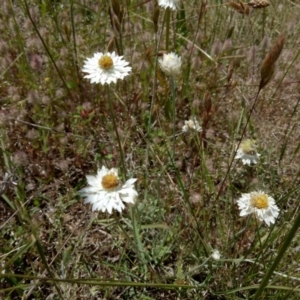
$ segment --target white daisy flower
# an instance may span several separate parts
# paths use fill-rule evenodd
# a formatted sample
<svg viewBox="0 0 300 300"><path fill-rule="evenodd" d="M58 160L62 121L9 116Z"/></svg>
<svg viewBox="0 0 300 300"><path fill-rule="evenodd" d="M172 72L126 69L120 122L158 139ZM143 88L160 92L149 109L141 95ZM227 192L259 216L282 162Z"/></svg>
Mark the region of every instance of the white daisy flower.
<svg viewBox="0 0 300 300"><path fill-rule="evenodd" d="M171 76L178 76L181 72L181 64L182 66L181 58L176 54L172 52L168 53L169 54L164 53L162 58L159 58L158 61L161 69L166 75Z"/></svg>
<svg viewBox="0 0 300 300"><path fill-rule="evenodd" d="M187 121L185 121L185 125L182 127L182 131L186 133L190 131L195 131L200 132L202 131L202 127L199 124L199 123L196 118L193 118Z"/></svg>
<svg viewBox="0 0 300 300"><path fill-rule="evenodd" d="M217 250L213 250L212 255L211 253L211 257L215 260L219 260L221 257L221 255L219 251Z"/></svg>
<svg viewBox="0 0 300 300"><path fill-rule="evenodd" d="M235 159L241 159L244 165L246 165L257 164L259 159L260 155L256 150L256 146L255 141L254 141L250 139L243 140L240 144L236 154Z"/></svg>
<svg viewBox="0 0 300 300"><path fill-rule="evenodd" d="M158 0L158 2L159 6L160 6L165 9L170 8L171 10L175 10L177 9L179 5L179 1L177 0Z"/></svg>
<svg viewBox="0 0 300 300"><path fill-rule="evenodd" d="M96 210L104 212L107 211L110 215L114 209L120 212L125 208L124 202L134 204L137 196L137 192L134 188L134 183L137 179L133 178L126 181L125 185L121 185L118 177L118 173L117 169L113 168L109 170L104 165L101 170L99 168L96 176L88 175L86 176L89 186L80 190L81 196L86 198L84 203L91 203L93 212Z"/></svg>
<svg viewBox="0 0 300 300"><path fill-rule="evenodd" d="M112 82L116 83L117 79L124 79L125 75L126 77L132 69L128 64L130 64L123 59L123 56L118 56L115 52L109 53L104 54L100 52L96 52L92 58L87 58L84 65L82 71L89 74L83 77L90 79L90 82L93 83L109 84Z"/></svg>
<svg viewBox="0 0 300 300"><path fill-rule="evenodd" d="M257 191L259 192L254 192L243 194L237 202L238 206L240 210L240 216L245 216L254 213L260 221L264 221L269 226L274 223L279 214L279 209L275 202L273 198L261 191Z"/></svg>

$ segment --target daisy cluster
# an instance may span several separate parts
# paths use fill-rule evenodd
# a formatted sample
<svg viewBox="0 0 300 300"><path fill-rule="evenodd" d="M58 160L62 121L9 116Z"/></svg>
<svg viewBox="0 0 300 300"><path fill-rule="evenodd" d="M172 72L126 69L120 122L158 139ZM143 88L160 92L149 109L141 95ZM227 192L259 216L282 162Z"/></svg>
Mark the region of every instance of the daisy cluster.
<svg viewBox="0 0 300 300"><path fill-rule="evenodd" d="M134 187L135 178L129 179L123 185L120 181L117 169L108 169L104 166L98 170L96 175L87 175L88 187L83 188L80 192L81 196L85 199L85 203L91 203L93 211L107 212L111 214L113 210L121 212L125 209L124 203L130 204L134 204L138 194ZM118 55L115 52L109 53L96 52L92 57L85 60L82 71L86 73L85 78L89 79L91 83L109 84L116 83L118 79L124 79L132 70L128 63L123 57ZM268 226L274 223L279 214L279 209L272 197L262 191L255 191L247 194L244 194L238 199L237 204L240 210L240 216L244 217L251 214L255 215L259 221L264 221ZM261 155L258 153L255 141L250 139L245 139L240 142L235 151L235 159L240 161L245 165L249 167L258 164ZM158 61L160 68L165 74L171 78L180 77L182 64L181 57L172 52L162 54ZM182 129L182 133L199 132L203 131L196 117L192 117L185 121ZM158 4L161 8L166 9L175 10L179 8L179 0L158 0ZM216 261L220 257L219 253L215 251L212 256Z"/></svg>
<svg viewBox="0 0 300 300"><path fill-rule="evenodd" d="M108 212L110 215L114 209L120 213L125 207L124 203L134 204L137 194L133 184L137 179L129 179L122 185L118 176L118 170L113 168L109 170L104 166L98 170L96 175L87 175L88 187L84 188L80 191L81 196L85 199L85 203L91 203L93 211ZM109 53L96 52L91 58L86 58L82 71L88 75L83 76L91 81L91 83L109 84L116 83L118 79L124 79L132 70L128 63L124 60L123 56L118 56L115 52ZM159 61L161 70L168 76L176 76L180 75L181 69L181 58L173 52L164 55ZM186 132L190 130L201 131L201 127L196 120L187 121L182 131ZM167 6L174 10L176 1L161 1L162 7Z"/></svg>
<svg viewBox="0 0 300 300"><path fill-rule="evenodd" d="M264 222L269 226L274 223L279 214L279 209L274 199L270 196L262 191L254 191L249 193L244 194L237 200L237 204L239 208L240 212L240 216L244 217L253 213L259 221ZM250 166L257 164L261 155L257 151L257 147L255 141L250 139L245 139L240 142L236 150L235 159L240 159L244 165Z"/></svg>
<svg viewBox="0 0 300 300"><path fill-rule="evenodd" d="M106 84L115 83L119 79L124 79L131 72L132 68L130 67L128 62L124 60L123 56L119 56L114 52L111 53L107 52L108 53L97 52L90 58L86 58L82 71L88 74L83 77L89 79L91 83L99 83L103 85ZM166 75L171 76L179 76L181 72L181 57L172 52L169 53L164 53L162 59L161 57L158 61L161 69Z"/></svg>
<svg viewBox="0 0 300 300"><path fill-rule="evenodd" d="M93 212L96 210L110 213L114 210L121 212L125 207L124 203L134 204L137 194L133 184L135 183L136 179L129 179L122 185L119 179L117 169L109 169L103 166L95 176L89 175L87 177L88 187L84 188L80 191L81 196L85 198L85 203L91 203ZM114 83L119 79L123 79L130 73L131 68L122 56L118 56L115 52L105 54L98 51L93 57L86 60L83 68L83 72L88 73L85 78L90 79L91 83L107 84ZM269 225L274 223L279 214L279 209L276 204L274 199L261 191L257 192L252 192L248 194L243 194L237 202L240 212L240 216L246 216L253 213L259 220L264 222ZM258 163L260 155L257 151L255 141L249 139L241 141L236 151L235 159L240 159L244 165L252 166ZM158 60L161 70L168 76L176 76L180 75L181 69L181 58L173 52L164 55ZM202 128L196 118L192 117L191 119L186 121L182 129L183 133L193 132L201 132ZM171 2L165 1L164 3Z"/></svg>

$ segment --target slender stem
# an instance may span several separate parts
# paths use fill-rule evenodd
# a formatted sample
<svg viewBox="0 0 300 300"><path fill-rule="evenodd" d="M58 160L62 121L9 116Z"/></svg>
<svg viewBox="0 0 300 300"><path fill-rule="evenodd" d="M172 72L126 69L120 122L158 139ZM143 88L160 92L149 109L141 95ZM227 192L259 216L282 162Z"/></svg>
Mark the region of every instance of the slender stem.
<svg viewBox="0 0 300 300"><path fill-rule="evenodd" d="M135 247L137 252L137 256L138 256L140 261L144 267L144 271L146 275L147 269L144 250L140 235L140 228L136 215L135 207L131 207L129 208L133 231L135 242L134 248ZM119 219L120 217L114 213L114 217L117 224L125 236L129 243L130 242L133 241L132 240L126 231L121 224Z"/></svg>
<svg viewBox="0 0 300 300"><path fill-rule="evenodd" d="M171 90L172 96L172 109L173 127L173 150L172 157L174 161L175 153L175 134L176 120L175 103L175 81L173 76L171 76L170 79Z"/></svg>
<svg viewBox="0 0 300 300"><path fill-rule="evenodd" d="M168 51L169 45L170 29L170 8L167 8L165 13L166 23L166 51Z"/></svg>
<svg viewBox="0 0 300 300"><path fill-rule="evenodd" d="M150 135L151 133L152 121L152 117L154 105L156 97L157 83L157 77L158 59L157 55L155 56L154 71L154 75L152 87L152 95L150 105L149 115L147 129L147 135ZM155 51L156 55L158 53L162 43L163 31L165 19L164 17L163 22L163 23L161 27L160 33L155 35L156 49L156 53ZM144 163L147 167L149 160L149 145L147 142L147 148L146 150L145 163ZM146 168L145 181L146 179L146 186L148 185L148 178L150 178L149 174L148 173L148 168ZM145 191L145 196L146 196L148 192L146 187Z"/></svg>
<svg viewBox="0 0 300 300"><path fill-rule="evenodd" d="M253 47L252 56L252 78L254 78L255 70L255 50ZM255 43L254 39L254 35L253 31L252 24L250 16L248 16L249 25L251 34L252 42L254 48Z"/></svg>
<svg viewBox="0 0 300 300"><path fill-rule="evenodd" d="M143 246L140 235L140 227L136 216L135 207L130 207L129 210L130 211L130 215L134 237L135 242L134 246L138 257L144 268L144 273L145 275L147 271L147 267L144 253L145 254ZM114 214L114 218L116 222L116 223L121 230L124 235L129 243L133 242L132 241L131 237L129 235L126 230L122 225L120 221L120 216L118 216L115 212Z"/></svg>
<svg viewBox="0 0 300 300"><path fill-rule="evenodd" d="M136 208L134 207L130 207L130 212L133 229L135 241L136 243L139 258L142 263L144 267L144 272L147 272L147 269L144 250L140 235L140 228L136 215Z"/></svg>
<svg viewBox="0 0 300 300"><path fill-rule="evenodd" d="M27 0L24 1L25 8L27 15L31 22L40 40L44 47L47 54L53 65L67 92L70 98L75 102L74 96L71 92L69 88L63 75L59 69L52 54L51 55L50 49L47 45L39 31L36 24L33 19L31 15L30 10L28 5Z"/></svg>
<svg viewBox="0 0 300 300"><path fill-rule="evenodd" d="M261 90L261 88L259 88L252 106L250 110L249 114L247 118L246 123L242 131L242 133L233 156L231 160L228 168L224 178L219 189L219 191L216 197L216 200L218 200L221 195L223 188L223 187L230 172L231 171L235 156L240 145L246 132L246 130L250 121L250 119L257 103L258 97Z"/></svg>
<svg viewBox="0 0 300 300"><path fill-rule="evenodd" d="M115 112L113 108L112 99L110 93L110 86L106 85L107 95L108 95L108 99L110 114L112 119L113 125L116 135L120 153L121 161L122 174L126 179L126 170L124 156L123 148L122 147L120 138L116 122Z"/></svg>
<svg viewBox="0 0 300 300"><path fill-rule="evenodd" d="M125 230L120 222L120 216L115 213L117 212L114 212L113 216L116 222L116 223L121 230L124 235L130 244L131 240L131 239L126 230Z"/></svg>
<svg viewBox="0 0 300 300"><path fill-rule="evenodd" d="M195 285L182 284L176 283L168 284L164 283L142 282L125 281L113 280L111 279L107 280L100 278L93 278L94 280L85 279L81 279L63 278L65 279L57 278L47 277L27 275L13 273L9 273L1 274L0 272L0 278L20 278L28 280L38 280L42 282L52 282L67 283L87 285L96 286L103 286L104 288L111 287L122 287L128 289L128 287L139 287L150 288L150 287L163 289L162 288L173 290L180 290L181 288L188 289L195 289L199 286ZM15 291L16 287L14 286L9 288L1 289L1 292ZM18 288L24 287L24 289L28 288L28 284L24 285L18 283Z"/></svg>

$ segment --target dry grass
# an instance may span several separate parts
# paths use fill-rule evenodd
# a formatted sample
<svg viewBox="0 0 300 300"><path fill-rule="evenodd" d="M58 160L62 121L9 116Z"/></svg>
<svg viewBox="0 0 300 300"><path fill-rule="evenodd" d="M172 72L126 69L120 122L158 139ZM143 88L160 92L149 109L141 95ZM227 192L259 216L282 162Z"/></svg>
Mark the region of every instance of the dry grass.
<svg viewBox="0 0 300 300"><path fill-rule="evenodd" d="M262 9L247 8L249 13L238 13L236 7L246 4L238 0L229 6L223 1L182 1L180 10L170 13L170 38L166 43L165 12L152 1L68 1L4 0L0 13L0 97L1 159L0 172L2 197L0 201L0 298L13 299L250 299L255 293L289 234L298 214L299 156L299 47L298 2L270 0L271 5ZM123 150L127 176L137 178L138 199L135 207L113 215L92 212L77 192L86 185L85 174L95 174L97 167L123 167L108 101L109 97L113 102L113 109ZM111 86L109 95L105 86L90 84L81 71L84 60L95 52L108 50L122 54L133 68L131 75ZM278 265L260 299L297 299L299 291L299 238L295 236ZM259 224L254 217L240 218L236 201L241 194L261 189L273 196L281 212L274 226ZM175 80L175 98L168 78L156 68L158 55L167 48L181 56L183 61L182 75ZM250 167L231 161L237 144L243 138L256 139L261 157L259 163ZM182 124L194 115L202 123L203 131L199 134L181 134ZM274 44L281 50L262 77L268 79L260 83L262 62ZM175 100L175 152L173 148L173 123L171 107ZM213 249L218 249L222 256L218 262L210 257ZM285 38L284 48L277 40L281 33ZM276 64L273 76L268 73Z"/></svg>

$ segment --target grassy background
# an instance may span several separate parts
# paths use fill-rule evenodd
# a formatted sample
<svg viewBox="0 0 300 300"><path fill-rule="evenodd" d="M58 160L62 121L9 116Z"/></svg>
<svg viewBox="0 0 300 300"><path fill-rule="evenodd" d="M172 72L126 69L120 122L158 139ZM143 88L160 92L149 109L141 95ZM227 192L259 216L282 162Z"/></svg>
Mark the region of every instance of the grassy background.
<svg viewBox="0 0 300 300"><path fill-rule="evenodd" d="M158 8L154 1L118 0L106 1L2 0L0 14L0 102L1 154L0 247L0 297L6 299L299 299L299 237L292 237L292 225L298 226L299 176L299 62L299 1L270 0L271 5L264 9L251 10L249 15L240 14L220 0L182 1L180 10L170 13L170 40L166 41L166 11ZM96 174L97 167L103 166L122 168L120 151L111 117L116 119L127 171L120 174L123 179L135 177L139 197L134 208L127 209L120 215L93 213L78 195L78 190L86 185L85 174ZM261 63L276 39L282 32L285 37L285 45L277 64L274 77L260 93L244 137L256 140L261 158L258 164L249 168L236 161L226 175L259 86ZM110 87L90 84L81 71L85 59L97 52L115 51L129 61L134 71L125 79ZM281 212L274 226L268 227L257 222L254 217L240 218L236 203L239 195L261 189L275 198ZM168 78L157 69L157 53L167 49L183 57L182 75L176 79L173 92ZM192 116L197 117L204 130L199 134L182 134L182 124ZM254 296L276 257L281 258L261 297ZM175 152L173 148L173 123L171 106L175 100ZM222 259L215 261L210 257L214 248L220 251ZM112 100L113 112L108 107Z"/></svg>

